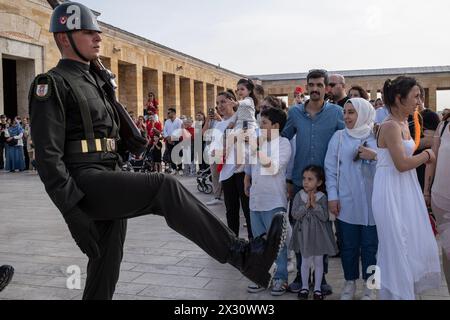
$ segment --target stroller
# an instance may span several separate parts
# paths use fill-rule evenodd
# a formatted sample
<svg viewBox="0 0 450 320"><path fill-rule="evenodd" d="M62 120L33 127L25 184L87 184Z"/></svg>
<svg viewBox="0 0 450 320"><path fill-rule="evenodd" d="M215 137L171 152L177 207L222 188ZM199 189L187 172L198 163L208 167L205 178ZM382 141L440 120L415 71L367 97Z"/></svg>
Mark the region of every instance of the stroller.
<svg viewBox="0 0 450 320"><path fill-rule="evenodd" d="M129 160L126 163L123 168L124 171L132 171L136 172L147 173L152 172L153 168L153 166L150 149L145 151L140 155L134 155L130 154Z"/></svg>
<svg viewBox="0 0 450 320"><path fill-rule="evenodd" d="M207 194L211 194L213 191L212 180L212 176L210 167L206 168L208 169L200 170L197 174L197 178L196 176L197 184L197 188L199 192Z"/></svg>

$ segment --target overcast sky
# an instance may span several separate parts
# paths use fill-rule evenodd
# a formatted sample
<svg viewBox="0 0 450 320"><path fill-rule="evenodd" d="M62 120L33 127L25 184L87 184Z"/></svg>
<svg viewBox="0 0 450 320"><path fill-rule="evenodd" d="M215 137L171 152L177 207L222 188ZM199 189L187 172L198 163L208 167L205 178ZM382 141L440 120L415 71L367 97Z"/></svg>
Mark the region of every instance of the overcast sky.
<svg viewBox="0 0 450 320"><path fill-rule="evenodd" d="M450 1L440 0L308 0L191 0L187 1L175 0L77 0L102 14L100 20L169 47L236 72L249 75L302 72L318 67L330 70L344 70L424 66L450 65Z"/></svg>

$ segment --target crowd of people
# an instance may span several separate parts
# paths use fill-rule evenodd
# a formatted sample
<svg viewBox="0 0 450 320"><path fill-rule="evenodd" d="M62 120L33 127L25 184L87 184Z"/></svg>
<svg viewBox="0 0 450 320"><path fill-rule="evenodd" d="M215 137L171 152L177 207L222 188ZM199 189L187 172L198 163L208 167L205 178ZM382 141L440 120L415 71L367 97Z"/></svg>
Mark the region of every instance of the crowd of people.
<svg viewBox="0 0 450 320"><path fill-rule="evenodd" d="M176 108L169 108L164 122L158 118L160 106L153 93L149 93L143 116L130 114L149 143L144 155L126 155L124 161L148 156L152 163L151 171L190 176L208 168L211 172L214 198L206 205L213 206L225 202L227 225L238 237L240 229L240 210L244 215L248 239L256 238L267 232L274 214L285 211L291 223L289 240L277 259L277 268L270 293L277 297L289 292L296 293L300 299L308 299L312 290L312 299L321 300L334 291L326 280L329 257L341 258L345 282L341 292L341 300L355 299L357 283L361 276L364 285L363 300L374 300L373 272L379 272L380 299L412 299L427 289L440 287L441 278L440 262L435 234L439 234L443 255L444 274L450 287L450 140L449 111L439 115L424 106L425 91L414 78L402 77L386 81L381 98L370 100L367 92L360 86L347 86L344 76L337 74L330 75L324 70L311 70L308 75L306 88L297 87L294 93L295 104L289 107L279 98L265 95L263 87L248 79L238 81L236 91L218 92L216 106L208 109L208 115L198 111L194 119L177 115ZM11 172L28 170L33 159L33 144L30 138L30 126L27 118L9 119L2 115L0 119L0 168ZM247 292L256 293L266 289L251 283ZM288 276L296 264L297 274L293 282L288 283ZM244 150L243 162L238 160L241 146ZM242 133L246 138L237 144ZM253 156L257 162L249 161Z"/></svg>
<svg viewBox="0 0 450 320"><path fill-rule="evenodd" d="M0 115L0 170L5 170L9 172L20 172L34 168L34 148L31 140L29 120L27 117L23 118L17 116L12 119L7 117L6 115Z"/></svg>
<svg viewBox="0 0 450 320"><path fill-rule="evenodd" d="M344 273L345 284L341 291L341 300L351 300L355 298L358 279L362 278L364 286L362 300L375 299L375 288L380 289L379 299L412 299L427 289L440 287L441 278L440 262L435 234L439 234L443 253L445 277L449 281L450 234L448 166L450 161L448 123L450 113L445 112L440 116L424 106L424 90L415 79L406 77L386 81L382 97L372 102L366 92L360 85L347 88L343 75L330 75L324 70L312 70L308 75L306 91L299 86L295 92L296 104L288 108L280 98L264 95L264 89L246 78L239 81L236 92L226 91L218 94L216 108L209 110L208 116L198 115L201 131L194 133L206 136L202 148L204 157L214 159L210 165L214 189L214 198L206 204L211 206L221 203L223 195L228 226L238 235L240 230L240 210L244 215L248 238L253 238L267 232L272 216L278 212L288 212L292 227L290 240L277 259L277 269L270 292L276 297L292 291L301 299L308 299L312 290L312 299L321 300L334 291L326 280L329 257L340 257ZM170 148L187 136L173 133L189 129L192 124L176 117L176 110L170 108L162 136ZM240 146L232 143L240 133L257 136L257 144L245 139L244 159L254 155L258 160L255 164L237 161ZM294 281L288 284L291 250L296 254L297 275ZM255 283L248 286L248 292L254 293L266 290ZM378 272L381 282L373 286L374 272ZM181 168L172 163L173 173ZM209 138L208 129L215 129Z"/></svg>

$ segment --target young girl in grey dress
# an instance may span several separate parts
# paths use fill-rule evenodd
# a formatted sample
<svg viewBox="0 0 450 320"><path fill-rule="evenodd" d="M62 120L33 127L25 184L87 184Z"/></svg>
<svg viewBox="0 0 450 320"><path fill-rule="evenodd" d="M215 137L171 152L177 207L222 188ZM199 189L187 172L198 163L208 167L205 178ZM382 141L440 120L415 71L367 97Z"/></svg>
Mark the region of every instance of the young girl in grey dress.
<svg viewBox="0 0 450 320"><path fill-rule="evenodd" d="M337 249L329 217L327 196L320 190L324 190L325 180L324 170L320 167L314 166L308 166L303 173L303 189L295 196L292 208L292 216L296 221L294 226L291 244L291 249L302 255L301 275L303 287L298 295L300 299L304 300L308 299L309 295L308 281L309 277L311 264L314 265L315 282L313 300L324 300L321 290L321 284L324 270L323 265L323 259L324 255L335 256Z"/></svg>

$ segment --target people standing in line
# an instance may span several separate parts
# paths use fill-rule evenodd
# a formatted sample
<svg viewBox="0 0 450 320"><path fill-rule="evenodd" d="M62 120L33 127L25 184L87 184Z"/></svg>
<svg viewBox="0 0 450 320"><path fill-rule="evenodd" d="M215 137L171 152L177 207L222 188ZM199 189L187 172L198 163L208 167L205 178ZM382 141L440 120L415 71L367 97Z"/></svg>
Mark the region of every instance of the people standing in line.
<svg viewBox="0 0 450 320"><path fill-rule="evenodd" d="M325 70L311 70L307 77L307 88L310 98L306 103L290 109L286 126L282 135L290 140L296 135L296 142L294 162L292 172L292 179L287 180L288 186L288 193L293 196L302 189L302 179L301 175L304 169L311 165L315 165L323 167L329 141L337 130L344 129L343 112L340 106L325 101L325 94L329 83L328 74ZM302 289L301 274L301 255L297 255L297 278L289 285L289 291L297 293ZM328 285L324 275L322 283L322 293L326 295L332 294L332 288ZM328 257L324 256L324 269L325 275L328 271Z"/></svg>
<svg viewBox="0 0 450 320"><path fill-rule="evenodd" d="M0 115L0 170L3 170L5 165L5 155L6 139L5 135L8 128L7 119L5 115Z"/></svg>
<svg viewBox="0 0 450 320"><path fill-rule="evenodd" d="M168 118L164 124L163 135L165 139L166 145L166 159L170 164L172 174L177 174L178 172L181 176L183 174L181 160L179 164L175 164L174 161L172 152L175 147L180 143L180 137L182 133L182 129L183 123L181 119L177 117L177 113L175 108L169 108L167 114Z"/></svg>
<svg viewBox="0 0 450 320"><path fill-rule="evenodd" d="M380 299L385 300L414 300L416 295L433 288L440 288L441 274L438 248L429 219L422 191L420 187L415 169L422 164L432 164L436 161L434 151L428 149L417 155L413 156L416 146L408 127L408 116L414 113L421 100L421 93L419 83L412 77L399 77L392 81L387 80L384 86L384 98L386 106L390 114L381 126L378 132L378 160L374 183L372 206L379 242L377 258L377 266L381 281Z"/></svg>
<svg viewBox="0 0 450 320"><path fill-rule="evenodd" d="M373 130L375 114L375 108L364 98L352 98L344 105L344 119L347 129L336 132L330 142L325 161L326 182L328 197L328 205L330 212L336 216L339 231L341 259L346 283L341 294L341 300L353 300L356 292L356 282L360 277L359 263L361 262L364 287L363 300L370 300L374 299L373 292L366 283L370 276L369 267L376 265L376 256L378 244L377 233L372 211L372 204L373 182L376 169L377 146Z"/></svg>
<svg viewBox="0 0 450 320"><path fill-rule="evenodd" d="M287 207L286 186L286 169L291 153L291 147L288 139L280 137L280 133L283 129L287 120L287 114L280 108L266 108L261 110L261 125L260 123L261 134L259 140L250 142L251 153L257 161L257 163L246 166L246 173L244 183L245 194L250 198L250 213L251 229L254 236L259 236L268 233L274 215L280 212L286 214ZM287 248L285 245L276 260L277 270L274 276L273 285L271 289L271 295L276 296L281 296L286 292L288 285L287 254ZM256 284L252 284L248 286L248 293L256 293L266 289Z"/></svg>
<svg viewBox="0 0 450 320"><path fill-rule="evenodd" d="M298 254L302 255L301 268L302 287L298 294L299 299L306 300L309 298L309 288L310 266L314 265L314 287L313 300L324 300L324 294L322 291L322 279L324 275L324 255L332 256L336 254L337 250L328 211L327 197L325 194L325 174L323 168L316 166L309 166L303 170L303 188L295 197L292 206L292 215L295 221L291 243L291 248Z"/></svg>
<svg viewBox="0 0 450 320"><path fill-rule="evenodd" d="M348 99L348 96L346 90L345 76L338 74L333 74L328 77L330 78L329 79L328 88L331 99L334 104L338 105L343 108Z"/></svg>
<svg viewBox="0 0 450 320"><path fill-rule="evenodd" d="M437 229L443 253L442 255L443 267L448 289L450 294L450 123L450 113L447 113L438 127L435 132L433 140L432 149L436 155L437 160L436 164L432 164L427 167L425 177L425 189L424 194L427 205L432 208L432 211L436 219Z"/></svg>
<svg viewBox="0 0 450 320"><path fill-rule="evenodd" d="M361 86L357 86L355 85L351 87L348 94L348 98L362 98L368 101L369 101L369 96L366 90L364 90Z"/></svg>
<svg viewBox="0 0 450 320"><path fill-rule="evenodd" d="M23 129L21 125L21 117L15 117L14 121L10 127L5 131L6 143L6 163L5 170L10 172L21 171L25 171L25 166L23 146L23 139L24 133Z"/></svg>

